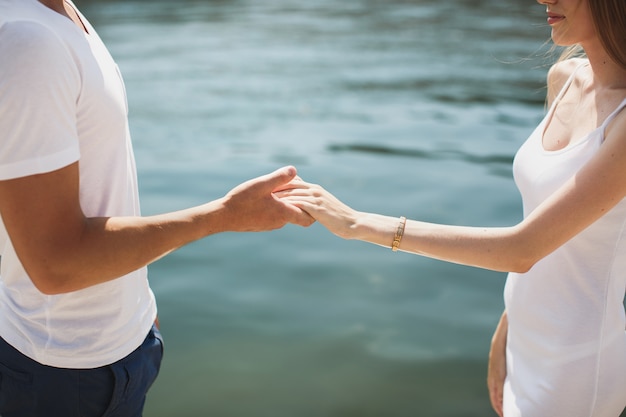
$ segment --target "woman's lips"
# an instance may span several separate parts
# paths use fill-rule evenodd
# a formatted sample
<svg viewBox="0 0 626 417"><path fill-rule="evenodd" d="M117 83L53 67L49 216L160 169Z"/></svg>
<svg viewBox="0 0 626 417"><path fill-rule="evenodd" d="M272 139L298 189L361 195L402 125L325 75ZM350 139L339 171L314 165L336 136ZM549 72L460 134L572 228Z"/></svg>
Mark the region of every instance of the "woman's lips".
<svg viewBox="0 0 626 417"><path fill-rule="evenodd" d="M565 19L565 17L564 16L551 13L548 13L547 22L550 25L552 25L557 23Z"/></svg>

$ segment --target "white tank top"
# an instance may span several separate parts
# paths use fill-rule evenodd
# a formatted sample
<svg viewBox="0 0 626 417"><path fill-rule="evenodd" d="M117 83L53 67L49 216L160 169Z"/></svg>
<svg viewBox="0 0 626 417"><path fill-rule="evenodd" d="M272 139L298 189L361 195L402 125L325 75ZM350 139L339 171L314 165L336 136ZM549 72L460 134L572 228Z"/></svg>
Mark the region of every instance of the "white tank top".
<svg viewBox="0 0 626 417"><path fill-rule="evenodd" d="M504 398L505 416L544 417L617 417L626 405L626 325L623 303L626 285L626 198L605 215L524 274L510 273L505 288L505 301L509 324L507 351L508 374ZM585 165L603 144L605 127L626 105L625 99L601 126L579 141L557 151L545 151L542 142L543 132L553 112L574 78L573 73L544 119L517 153L514 162L514 178L522 196L525 217Z"/></svg>

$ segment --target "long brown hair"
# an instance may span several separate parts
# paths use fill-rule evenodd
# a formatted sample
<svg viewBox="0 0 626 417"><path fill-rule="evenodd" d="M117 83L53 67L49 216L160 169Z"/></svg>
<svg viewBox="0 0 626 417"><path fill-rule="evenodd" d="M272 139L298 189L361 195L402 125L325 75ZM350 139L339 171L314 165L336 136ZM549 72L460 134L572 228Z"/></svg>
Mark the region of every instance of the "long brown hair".
<svg viewBox="0 0 626 417"><path fill-rule="evenodd" d="M599 37L604 47L611 58L624 69L626 69L626 0L588 0L591 13L594 24Z"/></svg>

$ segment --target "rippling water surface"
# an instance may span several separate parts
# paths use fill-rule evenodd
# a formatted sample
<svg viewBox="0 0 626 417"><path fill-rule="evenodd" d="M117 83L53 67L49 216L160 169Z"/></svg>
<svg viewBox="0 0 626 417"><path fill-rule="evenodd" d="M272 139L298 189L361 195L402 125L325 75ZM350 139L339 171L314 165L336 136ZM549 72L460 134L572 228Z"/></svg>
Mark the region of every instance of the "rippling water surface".
<svg viewBox="0 0 626 417"><path fill-rule="evenodd" d="M293 163L305 179L322 184L357 209L438 222L483 226L513 224L521 217L520 201L511 177L511 161L516 150L543 115L545 73L552 58L546 56L548 33L541 6L530 0L489 1L469 0L312 0L128 1L78 1L118 61L127 85L131 123L141 185L143 212L150 214L181 208L219 197L241 181ZM146 416L321 417L492 416L484 383L489 339L503 307L502 292L505 275L430 260L358 242L341 241L316 224L307 230L292 226L271 233L219 235L197 242L150 266L150 278L159 303L166 353L161 375L148 397Z"/></svg>

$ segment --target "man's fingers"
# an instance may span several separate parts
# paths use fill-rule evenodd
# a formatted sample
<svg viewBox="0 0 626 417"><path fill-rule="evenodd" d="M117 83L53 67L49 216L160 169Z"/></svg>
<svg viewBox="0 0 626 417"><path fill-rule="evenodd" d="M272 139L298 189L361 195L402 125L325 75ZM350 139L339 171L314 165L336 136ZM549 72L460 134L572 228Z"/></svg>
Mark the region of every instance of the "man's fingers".
<svg viewBox="0 0 626 417"><path fill-rule="evenodd" d="M287 166L278 169L275 171L259 178L259 181L271 192L277 189L281 186L287 183L295 178L297 174L296 168L292 166Z"/></svg>

